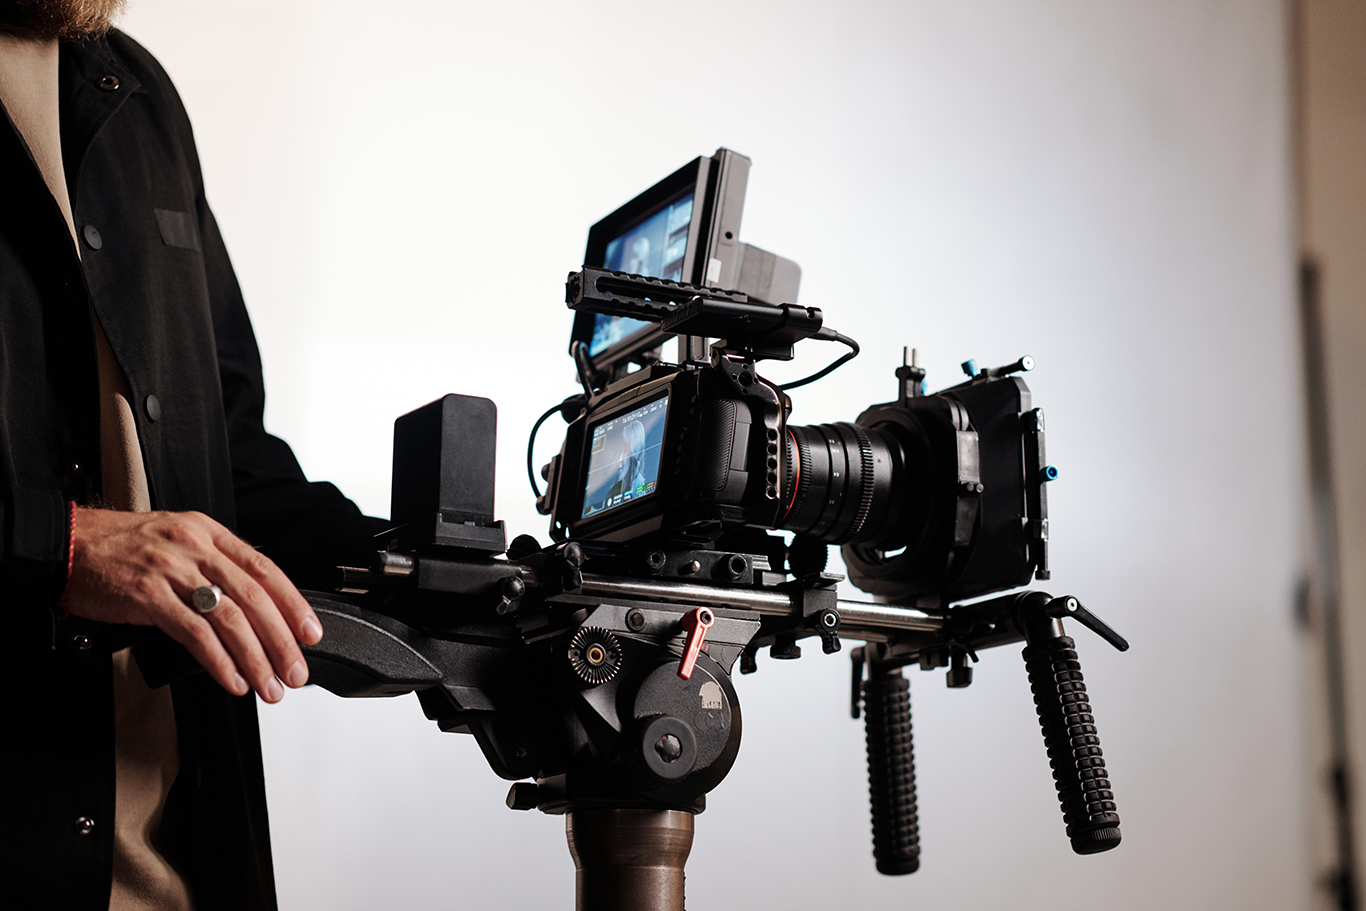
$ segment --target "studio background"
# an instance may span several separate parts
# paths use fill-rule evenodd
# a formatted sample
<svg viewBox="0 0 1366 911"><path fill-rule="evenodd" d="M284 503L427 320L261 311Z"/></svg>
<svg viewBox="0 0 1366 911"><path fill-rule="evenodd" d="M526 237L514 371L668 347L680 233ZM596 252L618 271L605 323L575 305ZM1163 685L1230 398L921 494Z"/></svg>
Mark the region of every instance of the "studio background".
<svg viewBox="0 0 1366 911"><path fill-rule="evenodd" d="M795 422L851 420L868 405L893 398L902 345L919 347L932 389L957 382L961 360L998 365L1032 354L1034 401L1048 412L1048 453L1063 475L1049 490L1055 591L1075 593L1134 644L1125 655L1075 630L1123 822L1123 846L1086 859L1069 851L1018 648L984 652L971 689L947 691L941 673L911 672L923 857L913 877L881 878L871 863L862 723L848 719L848 653L760 663L759 674L737 679L747 729L736 769L710 796L687 869L691 908L1282 908L1306 906L1311 895L1302 648L1292 608L1301 566L1303 448L1294 273L1286 13L1279 2L875 2L517 3L134 0L122 26L162 59L194 120L209 193L246 295L266 365L268 429L290 441L311 478L333 480L370 514L387 516L392 419L449 391L488 396L499 404L498 511L512 533L546 534L523 473L526 434L537 413L575 390L562 288L594 221L680 165L723 144L753 158L742 238L802 264L802 300L864 346L859 359L796 396ZM574 879L560 818L513 812L471 738L439 733L413 699L346 702L313 687L261 711L277 881L282 909L569 907ZM775 379L803 376L836 352L812 342ZM545 426L537 464L558 447L561 425Z"/></svg>

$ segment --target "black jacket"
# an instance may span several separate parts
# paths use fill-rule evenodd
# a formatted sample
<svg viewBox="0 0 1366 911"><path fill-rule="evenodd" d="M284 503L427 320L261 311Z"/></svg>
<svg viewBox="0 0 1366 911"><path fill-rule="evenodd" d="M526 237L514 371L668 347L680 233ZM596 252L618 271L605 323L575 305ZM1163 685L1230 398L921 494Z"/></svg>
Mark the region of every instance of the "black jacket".
<svg viewBox="0 0 1366 911"><path fill-rule="evenodd" d="M107 39L61 46L60 97L64 166L83 258L74 256L66 223L12 122L0 122L0 635L4 644L0 673L11 712L0 760L0 905L54 909L102 909L108 906L114 798L111 651L134 643L145 676L171 680L181 744L182 770L166 810L166 824L201 909L275 907L254 697L229 697L160 632L58 619L54 610L68 572L68 504L97 498L101 479L96 360L89 309L95 310L129 382L153 509L203 511L258 545L299 582L316 584L337 563L365 561L377 526L330 485L308 483L287 445L264 432L262 366L243 300L205 195L189 121L175 90L157 62L134 41L115 31Z"/></svg>

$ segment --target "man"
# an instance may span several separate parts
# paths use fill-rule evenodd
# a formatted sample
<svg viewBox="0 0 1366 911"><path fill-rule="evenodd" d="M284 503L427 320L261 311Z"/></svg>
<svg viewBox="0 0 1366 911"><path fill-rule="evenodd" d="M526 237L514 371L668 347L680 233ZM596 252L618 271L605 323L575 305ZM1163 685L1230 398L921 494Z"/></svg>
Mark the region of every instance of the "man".
<svg viewBox="0 0 1366 911"><path fill-rule="evenodd" d="M121 0L0 0L0 382L0 583L6 700L0 901L5 907L59 909L250 909L275 907L253 691L269 703L308 680L298 642L316 643L323 630L292 582L319 584L337 563L365 561L377 526L330 485L308 483L286 444L264 432L261 366L250 323L204 192L189 121L167 76L143 48L108 26Z"/></svg>

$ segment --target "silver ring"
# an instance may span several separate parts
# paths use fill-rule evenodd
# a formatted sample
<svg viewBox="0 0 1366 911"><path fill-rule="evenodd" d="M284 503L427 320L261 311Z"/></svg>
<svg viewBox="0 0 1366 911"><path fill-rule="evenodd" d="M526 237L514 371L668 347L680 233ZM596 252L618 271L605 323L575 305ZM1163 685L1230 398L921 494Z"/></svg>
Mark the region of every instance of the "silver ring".
<svg viewBox="0 0 1366 911"><path fill-rule="evenodd" d="M193 591L191 599L192 605L200 614L210 614L216 609L220 602L222 595L222 589L215 584L197 588Z"/></svg>

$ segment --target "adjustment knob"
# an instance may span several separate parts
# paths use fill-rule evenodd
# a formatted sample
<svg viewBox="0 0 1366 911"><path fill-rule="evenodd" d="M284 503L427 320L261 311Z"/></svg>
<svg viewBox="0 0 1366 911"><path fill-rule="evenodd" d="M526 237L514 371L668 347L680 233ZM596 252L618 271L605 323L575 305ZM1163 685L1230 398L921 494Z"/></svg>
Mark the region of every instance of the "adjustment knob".
<svg viewBox="0 0 1366 911"><path fill-rule="evenodd" d="M567 657L572 671L581 682L590 686L596 686L612 680L620 669L622 658L621 645L616 636L608 630L592 627L582 627L573 636L567 650Z"/></svg>

